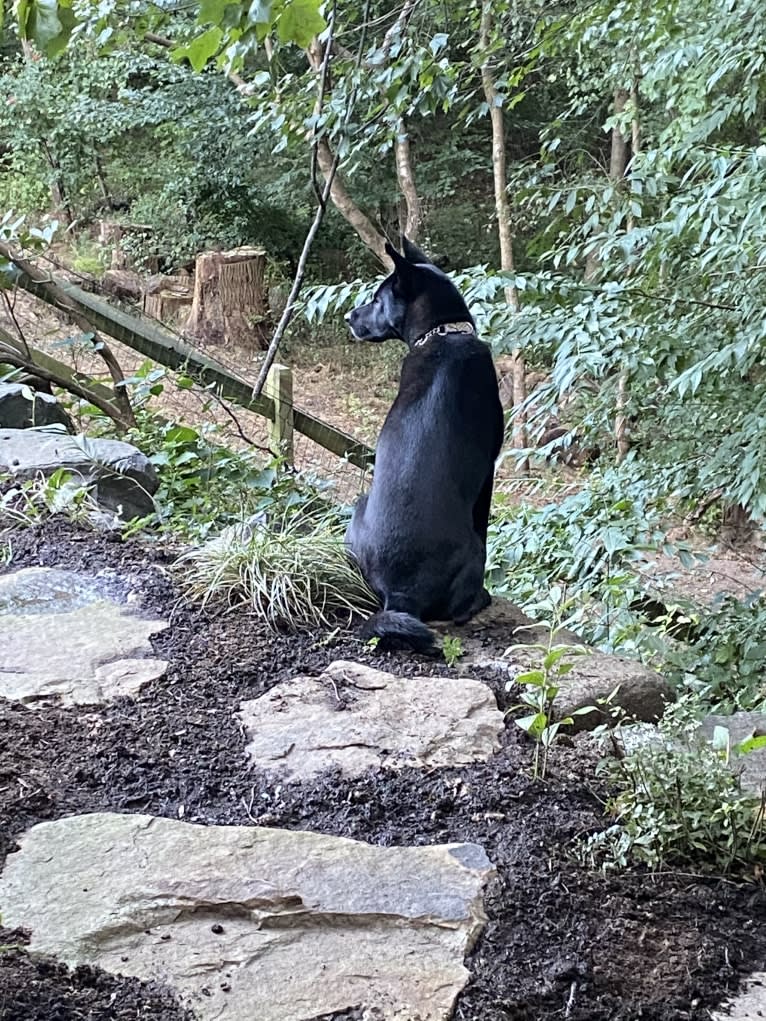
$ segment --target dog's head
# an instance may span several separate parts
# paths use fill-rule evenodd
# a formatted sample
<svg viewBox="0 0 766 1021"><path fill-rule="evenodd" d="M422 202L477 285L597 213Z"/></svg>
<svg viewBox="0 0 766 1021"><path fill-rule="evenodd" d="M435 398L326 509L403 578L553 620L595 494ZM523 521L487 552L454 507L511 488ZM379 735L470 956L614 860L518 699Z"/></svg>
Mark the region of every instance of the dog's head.
<svg viewBox="0 0 766 1021"><path fill-rule="evenodd" d="M394 264L394 270L378 287L371 301L354 309L345 316L353 335L357 340L377 342L393 339L410 340L409 334L414 321L425 313L429 295L434 296L446 290L466 309L456 289L447 276L413 243L403 236L402 241L403 252L399 253L389 242L384 248Z"/></svg>

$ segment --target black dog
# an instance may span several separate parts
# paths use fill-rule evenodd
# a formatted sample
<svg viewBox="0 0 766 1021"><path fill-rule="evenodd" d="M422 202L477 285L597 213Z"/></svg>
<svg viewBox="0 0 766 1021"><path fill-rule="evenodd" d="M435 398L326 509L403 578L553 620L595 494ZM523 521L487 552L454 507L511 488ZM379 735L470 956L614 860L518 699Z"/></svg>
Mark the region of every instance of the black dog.
<svg viewBox="0 0 766 1021"><path fill-rule="evenodd" d="M357 503L345 540L367 581L384 606L363 625L363 636L402 640L420 652L432 650L435 638L423 620L452 620L462 624L491 602L483 583L488 522L496 458L501 448L504 424L496 374L488 345L479 340L467 305L450 279L405 237L402 257L390 244L385 247L394 263L394 272L380 285L370 303L354 309L346 318L356 339L369 341L402 340L410 347L402 367L399 393L385 421L378 441L372 490Z"/></svg>

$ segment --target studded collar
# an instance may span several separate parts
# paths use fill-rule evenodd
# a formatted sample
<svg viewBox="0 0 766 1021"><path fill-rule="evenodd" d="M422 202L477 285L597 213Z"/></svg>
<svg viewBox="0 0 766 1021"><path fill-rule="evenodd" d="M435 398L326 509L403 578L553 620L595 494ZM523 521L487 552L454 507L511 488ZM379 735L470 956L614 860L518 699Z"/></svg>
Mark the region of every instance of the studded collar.
<svg viewBox="0 0 766 1021"><path fill-rule="evenodd" d="M413 343L413 347L421 347L433 337L438 335L443 336L450 333L470 334L475 335L475 329L472 323L465 321L459 321L442 324L432 329L420 337Z"/></svg>

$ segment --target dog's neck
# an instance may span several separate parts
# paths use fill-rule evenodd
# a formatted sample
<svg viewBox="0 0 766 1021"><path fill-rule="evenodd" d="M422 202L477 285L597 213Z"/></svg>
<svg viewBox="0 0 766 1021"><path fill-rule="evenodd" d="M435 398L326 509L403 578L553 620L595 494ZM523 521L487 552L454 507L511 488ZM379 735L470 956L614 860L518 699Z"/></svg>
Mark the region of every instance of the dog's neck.
<svg viewBox="0 0 766 1021"><path fill-rule="evenodd" d="M441 324L432 328L409 344L410 349L412 350L423 346L436 336L444 336L448 334L463 334L476 335L476 331L473 322L466 319Z"/></svg>

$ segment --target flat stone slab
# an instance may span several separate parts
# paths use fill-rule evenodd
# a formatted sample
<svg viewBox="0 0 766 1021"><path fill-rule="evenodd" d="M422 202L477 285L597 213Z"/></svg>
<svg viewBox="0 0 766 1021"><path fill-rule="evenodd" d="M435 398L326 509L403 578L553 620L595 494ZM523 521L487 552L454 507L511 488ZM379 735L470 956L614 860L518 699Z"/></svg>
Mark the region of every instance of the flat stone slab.
<svg viewBox="0 0 766 1021"><path fill-rule="evenodd" d="M743 991L731 1000L726 1003L724 1011L714 1011L711 1015L713 1021L762 1021L766 1016L766 972L760 972L750 976Z"/></svg>
<svg viewBox="0 0 766 1021"><path fill-rule="evenodd" d="M56 697L64 704L89 704L136 692L144 684L163 675L168 663L155 657L148 637L167 628L167 621L146 620L127 613L124 605L111 598L105 582L72 572L46 568L27 568L0 577L0 697L32 704L43 698Z"/></svg>
<svg viewBox="0 0 766 1021"><path fill-rule="evenodd" d="M486 760L499 749L499 737L505 722L491 690L484 683L464 678L432 677L400 677L350 661L335 661L318 677L300 676L279 685L260 698L243 703L239 714L248 739L247 754L260 769L279 769L291 778L310 778L328 768L338 767L348 775L356 775L371 767L391 768L451 766Z"/></svg>
<svg viewBox="0 0 766 1021"><path fill-rule="evenodd" d="M481 891L494 870L481 847L471 844L412 847L381 847L319 834L252 827L208 827L149 816L105 813L72 817L36 825L20 839L20 851L9 856L0 884L3 925L31 929L30 952L52 955L71 966L85 964L171 986L201 1021L295 1021L356 1006L368 1007L380 1021L435 1021L448 1018L455 999L470 976L462 962L485 922Z"/></svg>

